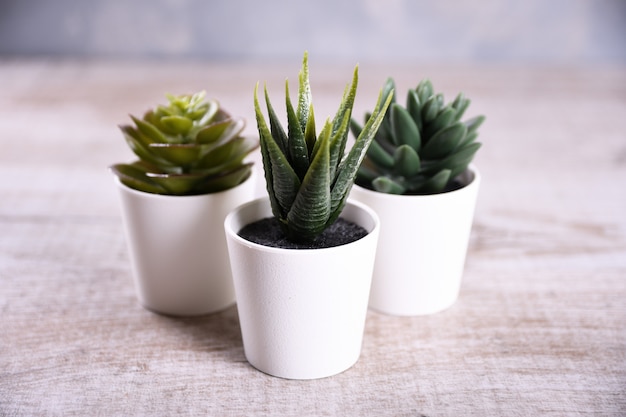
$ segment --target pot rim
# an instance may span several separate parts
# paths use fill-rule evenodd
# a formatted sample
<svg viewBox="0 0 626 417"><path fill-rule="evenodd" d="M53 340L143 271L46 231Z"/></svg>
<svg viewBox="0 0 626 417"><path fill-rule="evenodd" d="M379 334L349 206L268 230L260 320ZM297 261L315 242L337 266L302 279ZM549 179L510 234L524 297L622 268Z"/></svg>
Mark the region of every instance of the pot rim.
<svg viewBox="0 0 626 417"><path fill-rule="evenodd" d="M302 249L271 247L256 243L239 236L238 231L235 231L233 227L234 219L237 214L248 207L266 203L270 211L268 217L272 217L269 197L261 197L243 204L231 211L226 217L224 221L224 227L227 238L232 238L239 244L244 245L250 248L261 252L278 254L287 252L296 256L305 256L312 253L320 253L326 251L340 251L349 246L367 244L368 239L377 238L377 234L380 228L380 221L376 212L371 208L365 204L356 200L348 199L342 213L348 206L352 206L358 210L362 211L372 220L373 224L371 230L367 230L367 234L358 240L341 245L325 248ZM265 217L261 217L253 221L259 220ZM364 226L357 223L360 227Z"/></svg>
<svg viewBox="0 0 626 417"><path fill-rule="evenodd" d="M366 194L370 197L376 196L379 199L394 200L396 203L400 200L406 201L411 200L415 201L427 199L433 199L440 198L438 199L452 198L457 195L466 192L478 186L481 181L481 175L479 169L474 164L470 164L467 169L461 175L467 173L472 174L470 182L460 188L450 191L432 194L419 194L415 195L397 194L392 194L380 192L354 184L354 188L358 188L359 192Z"/></svg>

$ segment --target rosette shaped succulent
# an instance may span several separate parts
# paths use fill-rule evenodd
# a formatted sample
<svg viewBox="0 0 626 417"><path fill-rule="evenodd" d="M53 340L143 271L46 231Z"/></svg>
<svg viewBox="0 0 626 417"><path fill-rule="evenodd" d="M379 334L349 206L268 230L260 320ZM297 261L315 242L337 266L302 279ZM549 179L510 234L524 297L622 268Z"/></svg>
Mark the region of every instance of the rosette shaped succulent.
<svg viewBox="0 0 626 417"><path fill-rule="evenodd" d="M358 80L358 67L355 68L352 81L346 88L338 110L332 121L327 119L318 136L316 132L313 104L309 79L308 56L305 52L299 78L299 89L296 109L291 102L288 82L286 82L286 105L288 128L284 130L271 104L265 87L265 98L269 119L269 128L262 113L258 98L258 83L255 89L254 102L267 188L274 216L279 220L287 239L296 242L311 242L338 218L345 204L357 171L391 100L391 95L384 101L381 93L372 115L358 136L349 152L344 156Z"/></svg>
<svg viewBox="0 0 626 417"><path fill-rule="evenodd" d="M216 100L205 100L205 92L200 92L192 95L167 96L170 103L166 106L160 105L153 109L147 111L141 119L131 115L134 125L126 125L120 126L128 145L140 159L130 164L117 164L110 167L123 184L134 189L150 193L172 195L195 195L222 191L236 186L249 177L252 163L245 163L244 158L258 146L258 141L240 136L245 124L242 118L233 118L221 108Z"/></svg>
<svg viewBox="0 0 626 417"><path fill-rule="evenodd" d="M457 176L465 171L482 144L476 142L478 128L486 118L481 115L465 121L460 120L471 102L460 92L452 103L444 104L443 94L435 94L432 83L428 80L421 81L417 87L408 91L405 107L395 101L395 83L390 77L383 88L383 96L392 96L392 102L359 170L355 182L360 186L380 192L394 194L434 194L454 189L460 186L456 181ZM357 137L363 129L359 123L352 119L350 128ZM365 119L367 123L372 116L367 113Z"/></svg>

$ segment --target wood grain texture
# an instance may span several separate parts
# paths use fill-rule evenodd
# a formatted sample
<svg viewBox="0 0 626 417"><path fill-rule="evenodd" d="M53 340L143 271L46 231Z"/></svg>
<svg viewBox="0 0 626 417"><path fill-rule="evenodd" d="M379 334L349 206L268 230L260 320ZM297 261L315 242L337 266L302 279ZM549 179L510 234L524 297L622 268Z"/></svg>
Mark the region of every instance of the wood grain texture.
<svg viewBox="0 0 626 417"><path fill-rule="evenodd" d="M256 81L267 80L272 95L281 96L286 75L295 83L299 62L290 67L168 63L133 63L0 60L0 389L0 416L294 415L459 416L622 416L626 414L626 76L625 68L362 67L355 116L371 107L386 76L394 75L401 92L427 75L450 98L461 89L474 100L467 115L482 113L488 116L480 137L484 145L477 159L483 178L460 299L451 309L429 317L400 318L369 312L361 359L352 369L334 377L311 381L289 381L268 376L253 369L245 360L235 307L203 318L177 319L153 314L140 307L135 298L113 181L106 166L132 158L115 126L160 101L166 92L181 93L204 88L232 112L248 118L247 133L255 134L251 94ZM319 121L332 114L351 75L351 67L318 67L311 61L313 95Z"/></svg>

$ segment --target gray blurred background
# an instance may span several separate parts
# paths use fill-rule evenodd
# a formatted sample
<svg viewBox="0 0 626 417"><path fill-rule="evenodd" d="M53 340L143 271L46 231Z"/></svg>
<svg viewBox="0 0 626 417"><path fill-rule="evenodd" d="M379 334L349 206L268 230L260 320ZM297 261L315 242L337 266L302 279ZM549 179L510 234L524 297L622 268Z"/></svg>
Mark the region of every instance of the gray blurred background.
<svg viewBox="0 0 626 417"><path fill-rule="evenodd" d="M471 1L381 0L135 0L0 0L0 56L74 56L94 58L153 58L245 61L256 60L271 61L300 60L305 49L318 60L361 62L373 61L454 63L459 62L565 64L626 64L626 0L475 0Z"/></svg>

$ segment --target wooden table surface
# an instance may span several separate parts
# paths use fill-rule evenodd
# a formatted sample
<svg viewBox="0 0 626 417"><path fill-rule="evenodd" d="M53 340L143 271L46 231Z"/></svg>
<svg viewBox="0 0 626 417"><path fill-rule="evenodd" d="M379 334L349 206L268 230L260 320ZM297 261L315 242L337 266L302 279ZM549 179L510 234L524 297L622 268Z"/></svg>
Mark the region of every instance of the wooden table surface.
<svg viewBox="0 0 626 417"><path fill-rule="evenodd" d="M486 114L488 118L481 132L483 147L476 160L483 177L460 298L451 309L433 316L400 318L369 311L360 361L350 370L331 378L295 382L268 376L252 368L244 358L236 307L206 317L179 319L149 313L136 302L116 192L107 165L133 159L116 126L164 99L164 93L184 93L204 89L232 112L248 118L247 134L256 134L251 95L256 81L266 81L279 109L285 77L290 77L295 92L299 62L279 65L143 62L64 61L0 59L0 392L0 416L264 415L365 416L626 416L626 68L545 68L360 64L361 80L354 115L371 107L387 75L395 76L401 95L427 75L449 100L460 89L474 100L467 115ZM353 68L348 65L320 65L311 57L311 74L317 119L332 115Z"/></svg>

